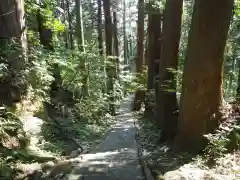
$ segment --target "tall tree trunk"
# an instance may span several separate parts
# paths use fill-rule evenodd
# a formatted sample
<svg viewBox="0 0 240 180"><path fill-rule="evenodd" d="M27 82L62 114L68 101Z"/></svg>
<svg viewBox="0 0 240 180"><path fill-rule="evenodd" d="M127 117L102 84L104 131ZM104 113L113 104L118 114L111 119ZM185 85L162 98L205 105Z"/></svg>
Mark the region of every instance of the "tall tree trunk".
<svg viewBox="0 0 240 180"><path fill-rule="evenodd" d="M93 36L92 36L94 32L94 26L95 22L94 24L95 18L94 16L96 15L93 13L91 13L91 17L90 15L91 21L91 35L92 33L91 38L93 38ZM94 2L91 0L90 0L89 5L89 11L92 12L96 11L94 9Z"/></svg>
<svg viewBox="0 0 240 180"><path fill-rule="evenodd" d="M1 77L0 86L1 84L0 93L0 102L6 105L11 106L16 103L21 101L22 97L26 92L27 87L23 80L25 79L24 71L26 63L26 53L27 43L25 30L24 11L24 1L22 0L15 1L11 0L7 0L3 1L0 1L0 45L0 63L7 65L7 74Z"/></svg>
<svg viewBox="0 0 240 180"><path fill-rule="evenodd" d="M161 41L161 20L162 16L160 10L152 7L152 4L149 4L148 13L148 38L147 36L148 42L148 47L145 49L148 49L147 54L148 52L147 58L148 56L148 70L147 89L148 95L154 90L154 82L155 78L158 74L159 66L158 62L160 61L160 57ZM148 115L153 115L153 106L152 106L150 101L152 96L147 96L149 97L146 100L145 114Z"/></svg>
<svg viewBox="0 0 240 180"><path fill-rule="evenodd" d="M80 52L85 52L84 37L83 23L82 8L82 0L77 0L75 1L76 9L76 32L77 38L78 48ZM84 76L82 80L82 97L84 98L89 95L88 88L88 82L89 76L88 78L88 73L86 72L87 75ZM85 71L88 71L85 60L85 58L82 63L81 69Z"/></svg>
<svg viewBox="0 0 240 180"><path fill-rule="evenodd" d="M116 9L114 9L113 16L113 25L114 39L114 55L118 57L119 57L119 44L118 39L117 24L117 16Z"/></svg>
<svg viewBox="0 0 240 180"><path fill-rule="evenodd" d="M236 99L239 103L240 101L240 62L238 59L238 73L237 86L236 95Z"/></svg>
<svg viewBox="0 0 240 180"><path fill-rule="evenodd" d="M144 43L143 45L144 39L144 0L138 0L138 12L137 29L137 45L136 62L136 69L137 77L142 71L143 59L144 47ZM135 94L133 109L137 111L138 110L140 110L141 106L141 105L144 101L145 96L145 92L144 91L139 89Z"/></svg>
<svg viewBox="0 0 240 180"><path fill-rule="evenodd" d="M132 36L130 35L128 36L129 46L129 57L132 57L134 55L133 52L133 47Z"/></svg>
<svg viewBox="0 0 240 180"><path fill-rule="evenodd" d="M114 62L115 60L111 57L109 57L113 55L113 41L112 43L113 38L113 34L112 29L113 31L112 24L112 19L110 9L110 0L103 0L103 4L105 21L105 34L106 40L105 38L106 44L106 51L107 59L106 68L106 72L108 77L107 88L108 93L110 96L111 97L110 100L109 108L112 115L115 115L115 107L114 88L114 78L116 74L116 63Z"/></svg>
<svg viewBox="0 0 240 180"><path fill-rule="evenodd" d="M176 85L176 79L174 71L178 70L179 46L180 37L181 31L181 26L182 12L183 0L167 0L164 13L163 28L163 34L161 54L161 60L159 64L159 76L158 83L159 83L157 112L159 113L157 121L161 125L162 129L162 133L161 140L164 141L169 140L173 140L176 134L177 122L178 117L176 112L178 107L177 108Z"/></svg>
<svg viewBox="0 0 240 180"><path fill-rule="evenodd" d="M235 65L236 59L238 54L236 45L234 44L232 45L233 51L233 53L231 59L232 63L231 64L231 70L227 72L229 73L226 74L229 74L229 84L228 84L229 86L227 88L228 91L226 92L232 95L232 84L234 77L234 73L232 72L235 72Z"/></svg>
<svg viewBox="0 0 240 180"><path fill-rule="evenodd" d="M98 39L98 44L99 54L102 58L104 53L103 40L104 42L103 37L103 31L104 27L103 29L102 14L102 0L97 0L97 6L98 4L97 13L97 23ZM104 65L100 67L100 70L103 72L104 76L103 76L104 78L102 86L103 92L107 92L107 87L106 74L106 70L104 66ZM105 64L105 59L103 59L102 64Z"/></svg>
<svg viewBox="0 0 240 180"><path fill-rule="evenodd" d="M119 44L118 37L117 22L117 4L114 5L113 14L113 36L114 42L113 40L114 44L113 42L114 46L114 56L116 56L116 75L117 79L119 77L120 69L119 54ZM115 3L117 3L116 1Z"/></svg>
<svg viewBox="0 0 240 180"><path fill-rule="evenodd" d="M112 25L112 21L110 9L110 0L103 0L104 17L105 19L105 34L106 38L105 36L106 44L106 55L109 56L113 55L113 45L112 38L113 40Z"/></svg>
<svg viewBox="0 0 240 180"><path fill-rule="evenodd" d="M145 52L144 57L144 63L142 64L147 65L148 65L149 56L148 58L149 54L149 30L151 26L151 22L149 20L150 19L152 18L148 15L148 21L147 28L147 32L145 44L145 50L144 54Z"/></svg>
<svg viewBox="0 0 240 180"><path fill-rule="evenodd" d="M70 3L72 3L71 0L66 0L66 7L68 22L69 36L70 49L74 50L72 49L74 49L74 44L73 33L72 20L72 16L70 12Z"/></svg>
<svg viewBox="0 0 240 180"><path fill-rule="evenodd" d="M124 65L127 65L129 60L128 57L129 59L128 54L128 43L126 31L126 0L123 0L123 37L124 53Z"/></svg>
<svg viewBox="0 0 240 180"><path fill-rule="evenodd" d="M196 151L202 148L204 144L203 135L214 130L221 115L220 108L222 104L222 76L223 56L231 18L233 7L233 0L210 0L212 1L195 0L195 3L193 12L192 21L188 42L188 46L184 68L182 92L180 106L180 113L177 136L176 139L176 147L182 150L192 151Z"/></svg>
<svg viewBox="0 0 240 180"><path fill-rule="evenodd" d="M82 11L82 0L75 0L76 6L76 31L78 46L79 50L83 52L85 51L84 44L84 33L83 26Z"/></svg>
<svg viewBox="0 0 240 180"><path fill-rule="evenodd" d="M139 0L138 3L138 12L137 29L137 48L136 65L136 69L137 73L141 73L142 71L143 60L144 44L143 45L144 39L144 0Z"/></svg>
<svg viewBox="0 0 240 180"><path fill-rule="evenodd" d="M64 13L63 14L63 21L64 25L66 25L67 17L66 5L65 0L61 0L60 3L61 8L62 8ZM70 30L65 29L64 33L64 37L65 47L68 49L70 49L69 40L69 32L68 31Z"/></svg>
<svg viewBox="0 0 240 180"><path fill-rule="evenodd" d="M97 20L98 24L97 22L98 32L98 40L99 54L102 55L103 55L103 36L102 31L103 33L102 28L102 0L98 0L97 3L98 1L98 11Z"/></svg>

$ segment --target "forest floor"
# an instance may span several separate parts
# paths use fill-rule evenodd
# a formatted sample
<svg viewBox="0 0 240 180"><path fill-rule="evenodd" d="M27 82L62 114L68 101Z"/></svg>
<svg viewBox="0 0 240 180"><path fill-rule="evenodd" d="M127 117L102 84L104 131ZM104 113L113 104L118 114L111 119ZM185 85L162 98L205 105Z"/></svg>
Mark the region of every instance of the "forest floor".
<svg viewBox="0 0 240 180"><path fill-rule="evenodd" d="M155 180L224 180L240 180L240 153L239 149L235 151L227 153L222 153L218 157L214 158L214 164L208 165L209 156L208 158L209 153L194 156L189 154L174 154L169 151L169 146L165 144L159 144L158 140L160 137L160 129L156 128L156 126L151 119L144 117L141 113L136 115L138 119L138 128L137 133L140 146L144 158L143 158L153 175ZM216 153L221 153L217 146L218 144L210 149Z"/></svg>
<svg viewBox="0 0 240 180"><path fill-rule="evenodd" d="M12 150L10 156L6 156L5 161L12 161L8 157L13 156L19 161L13 164L18 175L14 178L3 178L6 180L75 180L81 179L88 180L123 180L145 179L141 160L146 162L153 175L155 180L224 180L234 180L240 179L240 150L229 153L222 153L219 157L214 158L215 164L210 166L206 163L209 158L205 154L194 156L187 154L173 154L168 152L169 146L157 143L160 136L159 130L150 118L144 118L143 114L131 112L131 108L133 97L129 96L123 99L115 119L107 121L108 117L104 120L104 125L98 126L101 130L97 133L91 130L96 130L96 126L89 128L88 126L84 127L89 134L84 133L79 138L84 148L84 153L77 150L72 151L69 155L62 155L49 149L63 147L65 146L56 146L49 142L38 143L44 139L41 134L44 121L31 115L24 117L24 129L30 136L30 145L26 151L16 151ZM240 105L239 112L232 113L228 119L235 119L240 117ZM216 149L210 149L216 153L220 152L216 144ZM44 149L41 144L50 147ZM2 172L8 172L7 169Z"/></svg>

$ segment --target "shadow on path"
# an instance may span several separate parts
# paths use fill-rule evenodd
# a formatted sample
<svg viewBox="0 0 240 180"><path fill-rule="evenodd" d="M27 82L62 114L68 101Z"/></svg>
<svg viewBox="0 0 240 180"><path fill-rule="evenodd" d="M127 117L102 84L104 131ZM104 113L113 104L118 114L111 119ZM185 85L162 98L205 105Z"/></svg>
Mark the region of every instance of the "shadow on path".
<svg viewBox="0 0 240 180"><path fill-rule="evenodd" d="M109 133L106 137L104 141L97 146L90 154L81 155L82 157L81 162L73 169L72 173L68 176L68 180L140 180L144 179L141 166L139 164L137 152L137 145L135 140L135 136L136 130L134 124L134 120L131 112L131 108L132 96L128 96L130 97L125 98L122 103L118 112L119 116L116 116L118 122L115 126Z"/></svg>

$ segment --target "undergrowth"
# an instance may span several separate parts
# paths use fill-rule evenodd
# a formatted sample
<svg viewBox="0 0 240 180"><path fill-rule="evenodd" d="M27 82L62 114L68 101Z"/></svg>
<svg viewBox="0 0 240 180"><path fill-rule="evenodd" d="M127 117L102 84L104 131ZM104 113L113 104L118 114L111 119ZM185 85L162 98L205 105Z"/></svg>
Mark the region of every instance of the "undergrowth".
<svg viewBox="0 0 240 180"><path fill-rule="evenodd" d="M171 171L178 169L184 168L186 169L197 168L200 170L205 170L211 174L218 175L222 177L228 176L234 179L239 172L240 164L240 154L239 150L240 140L240 132L238 114L239 110L239 105L236 104L232 106L228 104L227 111L226 109L224 122L222 122L218 129L214 133L205 135L208 140L208 144L205 148L200 154L196 156L184 153L177 154L171 152L171 144L164 145L159 143L161 129L158 128L155 123L151 118L144 116L143 112L137 115L139 127L138 132L138 140L142 149L143 153L143 157L146 156L145 159L154 176L161 179L166 172Z"/></svg>
<svg viewBox="0 0 240 180"><path fill-rule="evenodd" d="M0 114L1 121L0 125L1 151L0 166L0 175L1 179L12 180L18 173L15 165L19 163L26 164L36 162L40 163L54 159L50 157L46 158L42 156L49 152L54 157L66 158L74 150L78 149L80 144L82 150L87 151L95 144L98 143L101 138L111 127L115 122L109 111L110 96L114 95L115 102L115 106L118 107L123 96L131 92L132 88L131 84L132 78L121 75L119 79L114 79L114 94L109 94L106 90L106 76L104 70L105 66L104 64L105 58L98 55L98 51L95 44L89 44L85 52L81 52L69 50L60 45L55 48L55 52L50 53L38 45L29 46L28 55L28 62L26 68L26 74L28 87L27 92L22 101L12 108L0 107ZM28 137L23 128L23 121L26 116L34 116L40 118L43 123L41 129L41 133L35 136L36 140L35 144L30 144L33 137ZM50 99L50 85L54 79L51 70L51 65L58 62L63 80L61 90L55 99ZM88 95L84 96L83 87L86 77L88 86ZM29 151L28 146L34 146L33 149L40 151L38 155ZM80 65L84 62L86 62L85 69ZM5 76L4 70L0 75ZM51 112L46 108L51 107Z"/></svg>
<svg viewBox="0 0 240 180"><path fill-rule="evenodd" d="M0 177L4 179L9 180L13 178L13 170L12 165L14 165L12 162L16 161L19 158L16 158L17 151L22 150L23 150L27 147L28 143L28 138L25 133L23 129L23 125L20 119L7 109L7 108L3 106L1 107L0 108L0 117L1 121L0 126L0 155L1 153L0 162Z"/></svg>

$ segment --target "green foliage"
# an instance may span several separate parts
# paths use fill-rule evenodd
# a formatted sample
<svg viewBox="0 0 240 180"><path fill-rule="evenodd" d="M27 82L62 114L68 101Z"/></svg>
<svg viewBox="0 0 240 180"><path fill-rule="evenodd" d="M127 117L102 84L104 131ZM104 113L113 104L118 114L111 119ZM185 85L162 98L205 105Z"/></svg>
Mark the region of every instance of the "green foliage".
<svg viewBox="0 0 240 180"><path fill-rule="evenodd" d="M230 151L234 150L239 149L240 145L240 127L239 123L235 125L233 125L232 131L228 134L229 144L228 142L227 147Z"/></svg>
<svg viewBox="0 0 240 180"><path fill-rule="evenodd" d="M0 163L0 175L1 179L12 180L14 177L14 173L13 166L12 162L20 159L18 158L20 157L13 156L15 155L10 153L15 151L17 151L21 149L25 149L27 147L29 139L28 138L25 133L23 129L23 124L19 118L13 113L8 109L5 107L0 107L0 117L1 121L0 126L0 141L1 145L0 150L1 154Z"/></svg>
<svg viewBox="0 0 240 180"><path fill-rule="evenodd" d="M41 149L53 152L59 155L68 150L74 150L75 146L71 140L73 138L79 139L80 143L88 142L92 142L106 133L106 132L114 123L114 117L109 114L109 104L113 103L118 106L124 94L128 92L125 87L129 87L132 79L128 77L120 75L120 78L116 77L113 78L113 91L108 94L106 84L107 78L105 69L107 65L105 57L99 55L97 44L97 40L93 40L97 36L96 31L93 26L95 19L91 10L96 10L88 7L90 2L84 2L84 21L84 28L89 29L84 33L90 37L86 38L85 52L81 52L76 49L66 49L66 40L63 32L70 32L66 25L66 11L62 14L63 10L58 1L46 0L43 4L36 0L26 0L25 2L27 39L28 43L26 62L23 63L24 67L24 78L20 77L19 79L27 84L27 93L25 99L34 102L39 100L53 104L57 115L52 119L45 116L46 112L45 108L37 110L44 114L44 123L42 133L45 139L39 138L39 143L38 145ZM0 111L1 124L0 122L0 136L3 146L7 146L11 140L15 140L20 147L19 151L28 145L28 140L24 131L22 122L16 116L16 110L9 111L3 107ZM40 44L36 14L39 13L47 20L45 25L53 31L54 51L49 51L43 48ZM63 102L64 94L59 93L57 99L50 99L51 84L54 80L52 72L52 65L57 63L63 80L60 88L74 96ZM4 179L13 179L8 173L12 169L6 161L8 153L4 152L4 159L0 159L0 177ZM0 64L0 78L4 77L9 74L8 58L4 57L2 62L6 62ZM11 155L12 159L24 160L29 159L29 155L22 153L15 153L15 149ZM71 2L69 10L72 21L72 33L74 33L75 25L75 17L73 5ZM4 49L0 49L7 55L17 50L7 45ZM84 85L88 86L88 95L84 96ZM140 77L138 82L144 84ZM73 45L75 42L75 37L73 36ZM85 5L89 8L87 13ZM115 66L112 62L109 66ZM111 101L114 95L114 102Z"/></svg>
<svg viewBox="0 0 240 180"><path fill-rule="evenodd" d="M231 152L235 150L239 149L240 143L240 128L237 122L233 121L235 122L225 122L225 127L229 126L231 129L228 130L228 128L224 129L220 129L216 131L217 132L213 134L209 134L205 135L209 142L204 151L206 155L208 162L211 162L211 165L215 163L216 159L223 156L226 152Z"/></svg>
<svg viewBox="0 0 240 180"><path fill-rule="evenodd" d="M27 23L29 28L36 31L38 27L37 26L37 21L36 17L37 13L41 13L41 14L46 20L45 25L51 29L55 34L56 36L56 33L64 32L66 28L63 22L61 22L61 19L55 17L55 16L54 12L59 11L57 12L62 12L62 10L61 8L57 6L57 2L55 1L44 1L44 3L43 4L39 4L36 0L26 0L25 4L25 8L27 13Z"/></svg>
<svg viewBox="0 0 240 180"><path fill-rule="evenodd" d="M0 63L0 78L2 78L6 76L8 72L7 70L8 68L7 69L8 65L4 63Z"/></svg>
<svg viewBox="0 0 240 180"><path fill-rule="evenodd" d="M228 139L224 136L220 134L209 134L204 136L209 140L209 143L205 150L206 153L208 157L215 158L222 156L226 151L227 151L226 146L229 141L229 139Z"/></svg>
<svg viewBox="0 0 240 180"><path fill-rule="evenodd" d="M29 62L27 70L28 72L28 80L29 88L33 94L32 96L46 98L47 100L48 96L48 93L50 84L51 84L54 79L50 71L49 72L50 66L50 65L49 61L53 61L52 60L57 58L56 55L48 54L41 48L37 49L38 48L29 48L28 53Z"/></svg>
<svg viewBox="0 0 240 180"><path fill-rule="evenodd" d="M240 17L240 1L238 0L236 0L235 3L235 8L234 12L235 10L235 15L239 17Z"/></svg>
<svg viewBox="0 0 240 180"><path fill-rule="evenodd" d="M0 159L0 177L5 180L12 180L13 178L13 173L14 173L12 169L8 163L7 163L5 159L1 158Z"/></svg>
<svg viewBox="0 0 240 180"><path fill-rule="evenodd" d="M45 117L45 123L42 132L44 136L48 141L41 143L40 147L44 149L61 155L66 150L73 150L70 144L74 143L69 139L80 139L80 141L89 141L92 139L100 137L113 123L113 118L108 114L109 110L108 106L110 102L109 96L113 95L106 92L106 76L104 72L104 59L97 54L97 50L95 46L90 44L90 45L86 47L86 52L73 51L60 46L56 47L54 53L46 53L41 49L38 51L33 51L31 58L33 62L31 68L32 75L30 77L30 83L33 88L33 91L40 95L42 91L47 99L47 91L52 80L52 77L49 71L50 64L55 63L59 65L63 79L62 86L67 90L73 93L73 101L76 101L73 106L69 106L64 102L56 101L56 110L63 117L57 117L53 120ZM114 90L115 104L118 105L123 96L123 85L119 83L116 79L114 82ZM86 96L83 95L83 87L87 77L88 95ZM120 77L120 82L124 82L124 77Z"/></svg>
<svg viewBox="0 0 240 180"><path fill-rule="evenodd" d="M1 107L0 110L0 117L1 121L0 126L0 134L1 142L2 146L9 148L16 147L26 148L21 146L21 145L25 145L25 143L21 141L27 141L26 135L24 131L23 130L23 125L20 119L13 114L12 112L8 111L5 107ZM14 138L16 137L17 139L12 140L12 138Z"/></svg>
<svg viewBox="0 0 240 180"><path fill-rule="evenodd" d="M129 78L128 81L126 88L127 91L133 93L134 91L135 93L137 89L145 91L147 88L147 66L144 66L141 73L136 73L132 75L133 76Z"/></svg>

